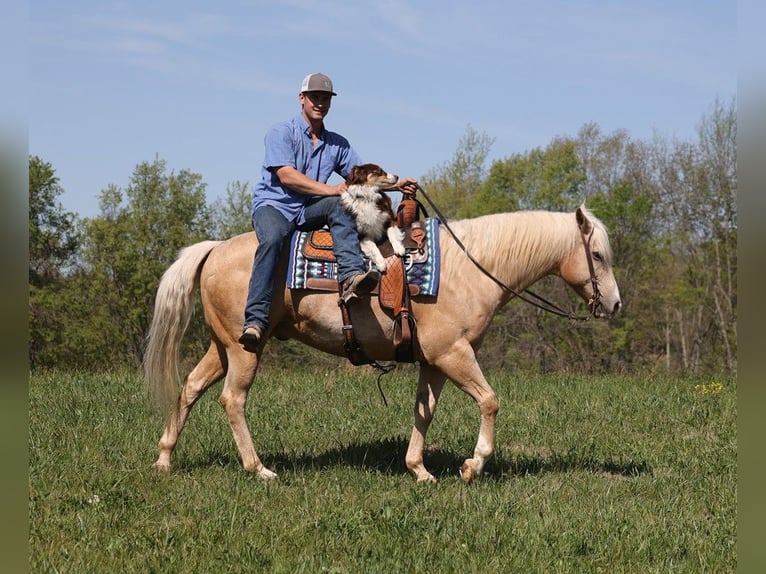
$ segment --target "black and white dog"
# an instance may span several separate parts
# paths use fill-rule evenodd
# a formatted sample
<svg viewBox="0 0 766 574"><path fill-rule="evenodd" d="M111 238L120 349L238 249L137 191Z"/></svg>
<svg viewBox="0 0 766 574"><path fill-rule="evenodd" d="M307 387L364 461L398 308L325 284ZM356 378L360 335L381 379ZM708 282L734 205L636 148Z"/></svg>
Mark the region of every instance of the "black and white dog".
<svg viewBox="0 0 766 574"><path fill-rule="evenodd" d="M398 176L386 172L380 166L373 164L364 164L353 167L346 181L347 189L340 197L340 201L344 208L354 215L359 233L361 250L374 264L381 273L386 272L387 264L377 245L386 234L396 255L403 256L405 252L403 231L397 228L390 198L384 192L397 182Z"/></svg>

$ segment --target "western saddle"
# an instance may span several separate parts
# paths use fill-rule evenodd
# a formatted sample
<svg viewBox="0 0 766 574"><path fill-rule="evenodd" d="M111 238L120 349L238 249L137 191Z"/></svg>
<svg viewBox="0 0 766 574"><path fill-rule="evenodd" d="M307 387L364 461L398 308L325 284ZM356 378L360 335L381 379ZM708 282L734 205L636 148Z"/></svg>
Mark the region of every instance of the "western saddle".
<svg viewBox="0 0 766 574"><path fill-rule="evenodd" d="M418 294L418 286L408 284L403 258L395 255L388 240L379 245L381 252L386 259L387 268L373 294L377 293L381 307L391 312L394 318L394 338L395 358L397 362L415 362L415 352L416 324L411 312L411 304L410 297ZM423 227L422 215L428 216L423 205L415 198L415 193L404 192L396 213L396 225L406 233L404 243L408 253L414 252L416 257L425 250L426 233ZM355 335L349 303L340 296L338 302L343 321L344 349L349 360L353 365L374 364L366 355ZM336 261L332 252L332 238L328 229L311 231L303 247L303 255L309 259L321 261ZM311 289L328 290L342 290L336 281L328 279L308 279L306 286Z"/></svg>

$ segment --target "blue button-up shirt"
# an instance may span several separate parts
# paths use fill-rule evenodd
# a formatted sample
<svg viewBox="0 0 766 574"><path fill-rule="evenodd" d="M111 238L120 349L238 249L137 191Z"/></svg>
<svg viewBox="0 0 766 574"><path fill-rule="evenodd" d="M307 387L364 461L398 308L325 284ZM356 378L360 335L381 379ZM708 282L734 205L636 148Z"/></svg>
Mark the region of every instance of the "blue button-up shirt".
<svg viewBox="0 0 766 574"><path fill-rule="evenodd" d="M265 158L262 168L262 178L255 188L253 199L253 211L264 205L271 205L291 221L295 221L299 225L305 222L303 210L305 205L315 197L302 193L282 185L274 169L283 166L291 166L315 181L326 183L334 172L345 179L354 166L362 164L360 157L343 136L324 129L315 148L312 141L310 127L304 118L299 115L285 122L278 123L269 129L264 139L266 151Z"/></svg>

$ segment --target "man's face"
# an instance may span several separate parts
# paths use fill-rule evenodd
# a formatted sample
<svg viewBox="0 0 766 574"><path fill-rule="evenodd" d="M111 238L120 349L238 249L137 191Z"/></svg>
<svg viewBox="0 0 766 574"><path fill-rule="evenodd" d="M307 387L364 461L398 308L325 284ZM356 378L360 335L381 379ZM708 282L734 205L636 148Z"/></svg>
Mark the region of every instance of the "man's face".
<svg viewBox="0 0 766 574"><path fill-rule="evenodd" d="M308 118L322 120L327 114L331 106L332 94L327 92L322 92L314 91L312 92L304 92L299 95L299 100L301 104L304 115Z"/></svg>

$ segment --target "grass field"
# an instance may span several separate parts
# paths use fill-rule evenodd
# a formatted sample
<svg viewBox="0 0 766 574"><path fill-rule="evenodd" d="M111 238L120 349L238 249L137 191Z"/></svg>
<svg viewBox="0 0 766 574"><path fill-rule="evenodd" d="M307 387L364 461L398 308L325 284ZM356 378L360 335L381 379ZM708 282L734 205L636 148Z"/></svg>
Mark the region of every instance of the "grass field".
<svg viewBox="0 0 766 574"><path fill-rule="evenodd" d="M403 461L412 424L414 373L406 367L382 379L389 406L383 407L371 369L351 371L262 372L255 384L248 405L248 421L262 459L280 478L268 483L243 472L215 387L198 403L176 450L172 474L158 477L151 470L163 422L145 404L142 383L138 375L32 374L30 396L30 568L32 572L431 572L734 572L736 568L736 505L737 487L736 380L648 379L617 377L489 377L500 399L496 455L477 482L465 487L456 471L472 450L478 429L478 408L453 386L446 387L430 434L426 464L439 481L436 485L417 485L407 472Z"/></svg>

